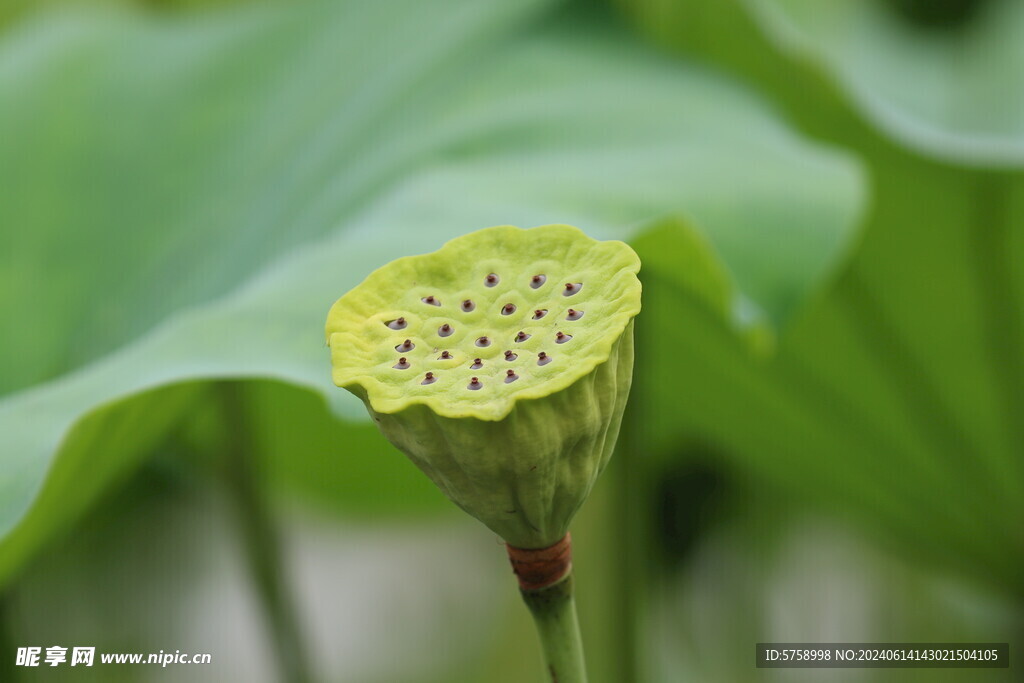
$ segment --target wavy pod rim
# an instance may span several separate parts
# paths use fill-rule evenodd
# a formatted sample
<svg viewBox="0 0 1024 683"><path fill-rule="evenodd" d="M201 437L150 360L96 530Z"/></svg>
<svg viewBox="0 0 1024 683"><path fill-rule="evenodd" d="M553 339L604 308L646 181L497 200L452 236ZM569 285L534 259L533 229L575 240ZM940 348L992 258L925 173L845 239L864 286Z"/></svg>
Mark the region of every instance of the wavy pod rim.
<svg viewBox="0 0 1024 683"><path fill-rule="evenodd" d="M541 399L568 388L609 359L616 344L641 308L640 260L624 241L597 241L573 226L554 224L525 229L507 225L486 228L454 238L432 253L402 257L377 268L330 307L325 332L332 359L333 383L360 396L376 414L396 414L414 405L424 405L441 417L501 421L510 414L520 400ZM542 297L565 304L585 292L583 300L597 301L607 315L585 315L566 323L585 333L581 345L565 355L571 363L545 370L546 377L534 378L507 392L461 390L473 388L439 384L431 375L430 392L397 392L395 383L379 379L387 369L421 378L423 370L440 372L461 368L470 354L442 366L411 368L395 347L392 358L382 354L384 336L389 342L400 337L426 342L431 354L440 348L431 345L429 327L444 318L433 295L444 290L450 311L467 291L483 304L463 313L485 321L483 325L453 323L459 340L468 340L489 324L487 317L495 302L513 295ZM514 287L530 272L537 260L563 267L560 271L547 274L543 286ZM517 341L513 338L500 344L485 343L485 354L497 358ZM397 331L392 322L409 318L410 326ZM552 337L549 351L564 351L562 343ZM478 290L466 286L467 279L479 279ZM600 277L580 279L583 272L600 273ZM568 293L554 292L564 281ZM582 289L567 289L577 282L584 282ZM408 309L396 305L403 296ZM554 325L557 313L545 325ZM533 340L533 349L543 342Z"/></svg>

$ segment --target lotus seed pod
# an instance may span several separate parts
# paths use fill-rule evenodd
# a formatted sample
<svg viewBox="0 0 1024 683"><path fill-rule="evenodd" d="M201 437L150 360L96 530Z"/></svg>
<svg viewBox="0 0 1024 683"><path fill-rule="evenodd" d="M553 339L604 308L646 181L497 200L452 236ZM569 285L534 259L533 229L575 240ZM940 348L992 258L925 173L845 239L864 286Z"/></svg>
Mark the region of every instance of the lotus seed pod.
<svg viewBox="0 0 1024 683"><path fill-rule="evenodd" d="M633 318L640 312L639 258L624 242L595 241L571 226L554 225L528 229L505 226L489 228L453 239L435 253L401 258L376 270L331 307L326 327L335 383L360 397L383 434L435 482L452 501L488 526L510 544L520 548L545 548L561 540L613 451L631 382L633 359Z"/></svg>

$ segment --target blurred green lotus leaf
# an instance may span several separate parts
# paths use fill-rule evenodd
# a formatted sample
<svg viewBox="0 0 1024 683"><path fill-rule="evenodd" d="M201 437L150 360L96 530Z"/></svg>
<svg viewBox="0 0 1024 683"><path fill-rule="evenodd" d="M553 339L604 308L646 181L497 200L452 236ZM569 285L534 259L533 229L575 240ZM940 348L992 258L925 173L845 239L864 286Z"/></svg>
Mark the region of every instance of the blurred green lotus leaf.
<svg viewBox="0 0 1024 683"><path fill-rule="evenodd" d="M765 33L751 18L771 21L770 11L831 21L826 30L789 36L830 54L863 53L858 68L871 61L904 99L945 94L915 120L936 121L962 107L961 124L1003 118L1016 127L1013 101L1021 91L1013 61L974 64L980 30L997 42L1013 31L1010 15L1019 11L996 0L978 2L974 8L948 8L962 1L905 0L919 11L948 12L943 27L915 25L884 5L898 0L806 2L763 0L756 15L747 11L752 0L691 0L679 4L641 1L628 3L638 21L661 41L741 74L773 97L807 132L859 151L872 176L872 204L862 240L844 271L777 341L774 354L763 363L739 345L722 320L717 327L688 298L658 295L682 289L682 270L667 266L665 239L630 241L644 261L645 315L637 321L637 358L658 357L672 349L689 362L647 372L638 364L631 406L644 406L644 452L677 453L680 439L695 433L746 470L833 515L845 517L933 569L960 573L1005 595L1021 596L1021 519L1024 514L1024 448L1022 336L1024 237L1024 186L1020 172L994 171L936 162L937 149L892 144L893 129L877 131L870 121L850 112L843 89L823 81L818 60L803 65L774 51L765 34L779 39L790 20ZM908 36L907 52L930 40L936 60L910 75L913 63L865 54L876 46L884 53L899 34ZM965 82L962 94L955 80L973 70L993 89L986 97L969 97L983 82ZM853 18L871 14L885 31L859 31ZM998 153L1013 152L1013 135L989 138ZM992 30L990 12L1002 13L1011 26ZM963 65L952 55L959 35L967 54ZM684 380L694 391L674 396L668 388ZM1004 42L983 49L1011 52L1020 46ZM946 130L965 144L967 129Z"/></svg>
<svg viewBox="0 0 1024 683"><path fill-rule="evenodd" d="M683 213L698 226L749 309L776 323L789 316L845 250L864 198L860 169L849 157L805 142L775 121L757 99L713 73L660 58L587 9L539 0L502 2L384 0L376 3L309 2L301 10L256 4L177 15L113 8L43 13L8 28L0 43L0 129L19 131L0 144L0 224L20 228L0 231L0 307L11 322L0 341L0 583L8 580L42 544L68 525L173 431L186 413L205 410L205 382L212 378L261 378L283 382L315 396L324 422L334 414L366 420L360 401L335 388L324 370L321 333L325 309L381 263L435 246L484 225L572 222L600 239L629 237L655 219ZM314 467L290 466L287 485L300 487L302 472L323 472L325 458L355 473L382 498L401 498L404 490L367 462L380 454L335 439L294 443L265 457L317 459ZM276 429L288 413L261 399L249 421ZM332 495L323 480L308 486L320 499ZM172 384L199 389L169 396Z"/></svg>
<svg viewBox="0 0 1024 683"><path fill-rule="evenodd" d="M781 46L817 63L836 80L854 104L887 135L919 152L951 162L979 166L1018 167L1024 164L1024 107L1024 39L1024 4L1016 0L994 0L978 3L955 3L957 7L943 9L951 3L902 2L909 6L898 11L891 0L745 0L768 34Z"/></svg>

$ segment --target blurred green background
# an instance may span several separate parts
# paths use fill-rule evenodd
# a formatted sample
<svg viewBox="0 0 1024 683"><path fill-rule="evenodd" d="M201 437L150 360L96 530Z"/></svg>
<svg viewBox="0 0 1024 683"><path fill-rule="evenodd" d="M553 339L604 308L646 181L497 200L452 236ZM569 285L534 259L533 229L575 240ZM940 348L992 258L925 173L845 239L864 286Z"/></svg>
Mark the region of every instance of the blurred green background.
<svg viewBox="0 0 1024 683"><path fill-rule="evenodd" d="M593 683L1016 681L1020 666L999 670L756 670L755 642L1011 642L1011 661L1024 643L1024 36L1024 4L1015 0L555 0L320 2L16 0L0 8L0 681L217 681L492 682L544 680L540 651L497 538L453 506L369 425L360 403L331 385L321 329L329 305L378 265L489 224L574 223L595 237L627 239L643 258L644 311L638 319L635 385L616 457L573 526L579 610ZM16 667L17 647L95 646L98 652L209 652L210 665Z"/></svg>

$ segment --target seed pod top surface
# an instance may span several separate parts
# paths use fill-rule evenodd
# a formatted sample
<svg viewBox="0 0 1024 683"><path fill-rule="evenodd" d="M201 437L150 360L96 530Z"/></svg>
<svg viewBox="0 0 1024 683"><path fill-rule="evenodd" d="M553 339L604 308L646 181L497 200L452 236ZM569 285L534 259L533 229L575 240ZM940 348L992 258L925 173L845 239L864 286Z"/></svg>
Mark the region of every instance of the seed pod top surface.
<svg viewBox="0 0 1024 683"><path fill-rule="evenodd" d="M331 351L334 383L362 396L376 413L393 414L420 403L440 416L495 421L504 419L520 400L541 398L565 389L607 360L614 346L640 308L639 258L621 241L595 241L576 228L563 224L526 229L499 225L453 239L436 252L401 258L380 268L331 306L325 331Z"/></svg>

